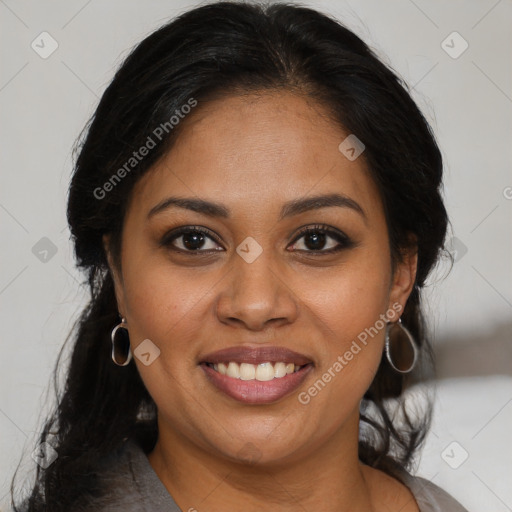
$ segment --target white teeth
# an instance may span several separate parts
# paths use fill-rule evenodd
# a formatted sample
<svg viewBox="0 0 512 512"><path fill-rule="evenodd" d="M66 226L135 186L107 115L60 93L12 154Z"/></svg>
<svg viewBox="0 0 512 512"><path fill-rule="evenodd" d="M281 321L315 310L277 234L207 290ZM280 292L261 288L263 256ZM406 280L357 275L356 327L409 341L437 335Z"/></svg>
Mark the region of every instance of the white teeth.
<svg viewBox="0 0 512 512"><path fill-rule="evenodd" d="M243 363L241 364L240 365L240 379L243 380L254 380L255 378L256 370L254 365L252 364Z"/></svg>
<svg viewBox="0 0 512 512"><path fill-rule="evenodd" d="M270 362L266 362L268 363L263 363L259 364L256 368L255 375L256 380L261 381L268 381L273 379L275 375L274 368Z"/></svg>
<svg viewBox="0 0 512 512"><path fill-rule="evenodd" d="M274 366L275 377L278 378L284 377L287 373L286 372L286 366L284 362L276 362Z"/></svg>
<svg viewBox="0 0 512 512"><path fill-rule="evenodd" d="M234 362L230 362L227 368L227 370L226 375L233 378L240 378L240 369L238 364Z"/></svg>
<svg viewBox="0 0 512 512"><path fill-rule="evenodd" d="M228 363L217 363L213 364L214 370L229 377L244 380L248 380L269 381L275 378L282 378L297 371L301 368L293 363L277 362L273 364L269 362L261 363L257 365L246 363L237 364L239 363L232 361Z"/></svg>

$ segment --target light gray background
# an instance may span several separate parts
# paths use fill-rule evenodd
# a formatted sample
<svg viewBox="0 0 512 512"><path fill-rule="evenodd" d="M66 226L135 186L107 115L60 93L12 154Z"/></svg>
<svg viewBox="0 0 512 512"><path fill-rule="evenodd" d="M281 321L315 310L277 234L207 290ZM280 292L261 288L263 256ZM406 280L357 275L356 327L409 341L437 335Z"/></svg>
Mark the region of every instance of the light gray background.
<svg viewBox="0 0 512 512"><path fill-rule="evenodd" d="M413 94L436 133L446 164L445 197L453 228L458 259L450 274L443 263L430 281L428 312L438 348L441 380L436 421L417 472L447 489L471 510L512 511L510 431L512 424L511 332L512 292L512 257L511 216L512 209L511 136L512 1L508 0L447 0L345 1L307 1L308 5L333 14L361 37L413 87ZM124 55L136 43L171 17L196 4L188 1L28 1L0 0L0 78L1 152L0 221L2 242L0 280L1 383L0 392L0 510L7 510L7 486L23 448L30 454L42 418L41 405L52 400L45 394L56 356L85 299L81 276L75 271L65 217L66 193L72 165L71 148ZM30 46L45 30L59 43L56 51L44 60ZM457 59L450 57L441 45L454 30L470 45ZM44 261L44 253L34 254L32 248L45 236L55 245L58 253ZM457 469L450 468L464 456L461 447L470 457ZM461 48L460 41L448 38L453 53ZM33 464L28 454L22 467Z"/></svg>

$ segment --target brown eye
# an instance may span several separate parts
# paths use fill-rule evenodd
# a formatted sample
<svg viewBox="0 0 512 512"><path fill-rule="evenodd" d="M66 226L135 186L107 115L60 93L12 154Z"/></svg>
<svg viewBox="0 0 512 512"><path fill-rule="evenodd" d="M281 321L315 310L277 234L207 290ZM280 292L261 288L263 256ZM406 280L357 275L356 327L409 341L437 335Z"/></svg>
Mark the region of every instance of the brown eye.
<svg viewBox="0 0 512 512"><path fill-rule="evenodd" d="M218 243L215 237L206 229L198 227L188 227L175 230L165 235L161 242L161 245L177 251L193 253L200 253L223 250L218 248Z"/></svg>
<svg viewBox="0 0 512 512"><path fill-rule="evenodd" d="M307 252L320 253L325 253L327 254L339 251L346 248L352 247L355 245L353 241L343 233L324 226L310 226L303 229L293 243L295 245L298 240L305 239L300 245L306 248L295 247L294 250Z"/></svg>

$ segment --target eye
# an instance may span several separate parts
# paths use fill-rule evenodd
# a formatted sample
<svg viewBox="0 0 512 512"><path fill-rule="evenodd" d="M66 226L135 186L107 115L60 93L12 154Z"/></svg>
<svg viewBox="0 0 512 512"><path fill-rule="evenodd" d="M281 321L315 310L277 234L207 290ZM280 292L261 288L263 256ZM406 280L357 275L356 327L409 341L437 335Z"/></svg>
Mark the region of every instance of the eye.
<svg viewBox="0 0 512 512"><path fill-rule="evenodd" d="M167 247L177 252L182 252L190 254L206 254L225 250L219 247L220 243L215 235L207 229L200 226L187 226L172 231L166 234L161 240L160 245ZM324 225L316 225L303 228L293 242L294 246L300 239L305 238L301 245L305 248L297 247L293 247L293 251L297 251L324 254L329 254L357 245L349 237L340 231L336 230ZM329 239L332 241L328 244Z"/></svg>
<svg viewBox="0 0 512 512"><path fill-rule="evenodd" d="M308 226L302 229L293 242L294 246L300 239L304 238L304 241L292 250L324 254L329 254L337 252L341 250L355 246L355 243L346 235L340 231L336 230L324 225L317 225L313 226ZM330 238L331 242L327 243ZM301 248L301 244L305 249Z"/></svg>
<svg viewBox="0 0 512 512"><path fill-rule="evenodd" d="M175 230L174 230L166 234L161 241L160 245L170 248L179 252L185 252L193 254L209 253L213 251L224 250L216 247L219 243L216 237L207 229L199 226L189 226Z"/></svg>

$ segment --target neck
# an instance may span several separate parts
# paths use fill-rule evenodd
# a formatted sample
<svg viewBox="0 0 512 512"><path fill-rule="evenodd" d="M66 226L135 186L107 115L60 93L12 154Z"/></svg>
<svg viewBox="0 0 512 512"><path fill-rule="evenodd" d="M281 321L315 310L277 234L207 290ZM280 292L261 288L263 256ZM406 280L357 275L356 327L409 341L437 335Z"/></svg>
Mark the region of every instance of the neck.
<svg viewBox="0 0 512 512"><path fill-rule="evenodd" d="M358 413L337 432L332 433L323 444L313 447L302 453L291 456L285 460L261 463L257 461L251 464L236 462L199 447L193 442L159 422L159 438L148 459L159 478L182 510L207 510L211 512L224 512L228 510L241 510L254 512L267 509L272 503L272 510L278 512L296 511L298 506L305 510L317 510L321 508L324 512L372 511L371 491L358 458Z"/></svg>

